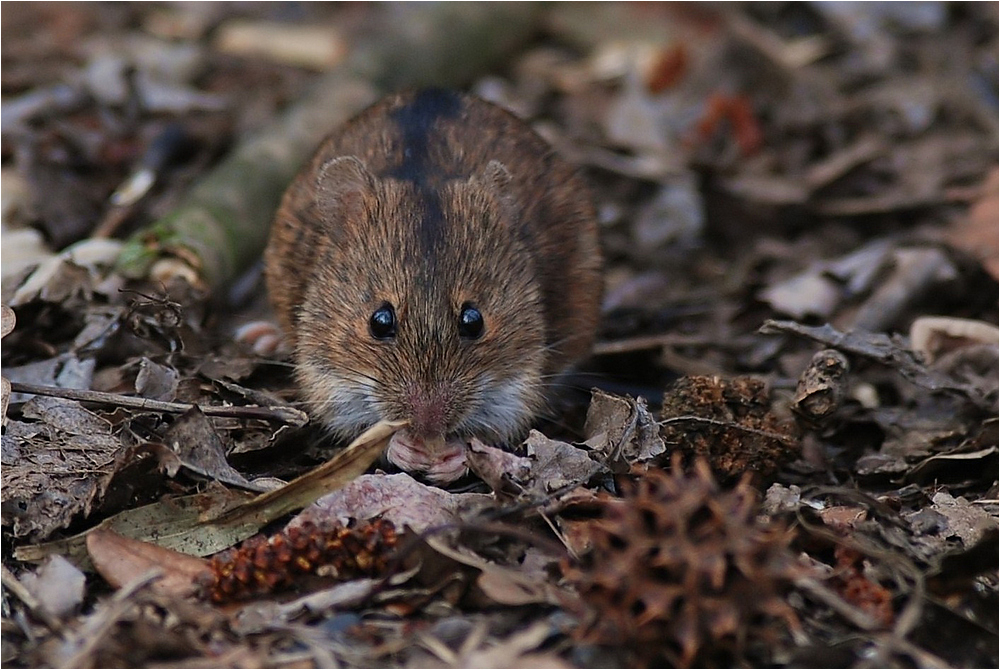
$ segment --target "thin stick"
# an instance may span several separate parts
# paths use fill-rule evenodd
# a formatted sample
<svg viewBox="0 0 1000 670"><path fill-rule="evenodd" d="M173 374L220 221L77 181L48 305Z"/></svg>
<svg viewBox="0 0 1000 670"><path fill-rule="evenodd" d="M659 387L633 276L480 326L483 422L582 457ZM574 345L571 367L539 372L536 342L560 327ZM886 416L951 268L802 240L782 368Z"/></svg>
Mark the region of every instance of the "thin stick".
<svg viewBox="0 0 1000 670"><path fill-rule="evenodd" d="M288 406L236 406L198 405L186 403L168 402L139 397L82 389L73 389L11 381L11 390L14 392L62 398L105 405L158 412L183 413L197 406L206 416L213 416L276 421L298 427L307 423L309 417L302 411Z"/></svg>
<svg viewBox="0 0 1000 670"><path fill-rule="evenodd" d="M661 426L673 423L686 423L690 422L701 423L758 435L776 440L789 445L793 445L798 444L798 440L790 436L759 429L749 427L726 421L722 421L704 417L684 415L686 416L670 417L657 422Z"/></svg>

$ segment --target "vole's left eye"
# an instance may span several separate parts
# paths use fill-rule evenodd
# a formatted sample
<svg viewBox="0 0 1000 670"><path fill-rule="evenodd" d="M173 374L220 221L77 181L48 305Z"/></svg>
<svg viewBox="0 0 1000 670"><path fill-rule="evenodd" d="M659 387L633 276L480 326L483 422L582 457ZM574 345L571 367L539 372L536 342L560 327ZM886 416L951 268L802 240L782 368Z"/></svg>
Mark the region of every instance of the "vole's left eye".
<svg viewBox="0 0 1000 670"><path fill-rule="evenodd" d="M477 339L482 335L484 328L484 320L482 315L476 307L466 302L462 307L459 317L459 333L462 338L467 339Z"/></svg>
<svg viewBox="0 0 1000 670"><path fill-rule="evenodd" d="M371 316L369 322L369 329L373 337L380 340L386 340L394 338L396 334L396 316L393 307L390 303L383 303Z"/></svg>

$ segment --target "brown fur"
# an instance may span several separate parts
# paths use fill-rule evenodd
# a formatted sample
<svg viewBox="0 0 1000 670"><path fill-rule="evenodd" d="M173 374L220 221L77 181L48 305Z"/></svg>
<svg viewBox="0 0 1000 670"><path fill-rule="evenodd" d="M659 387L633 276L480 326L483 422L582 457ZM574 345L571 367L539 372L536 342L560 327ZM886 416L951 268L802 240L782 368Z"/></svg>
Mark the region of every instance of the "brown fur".
<svg viewBox="0 0 1000 670"><path fill-rule="evenodd" d="M547 381L589 353L599 313L601 278L595 214L587 188L577 173L519 118L472 96L438 91L391 95L332 133L288 188L275 220L265 258L268 289L279 319L294 349L300 383L314 411L334 432L347 436L380 418L409 418L414 406L430 403L441 413L443 430L494 439L514 436L541 408ZM369 316L385 301L395 306L399 332L393 340L376 340L369 332ZM465 301L477 305L487 325L481 339L465 340L458 337L458 314Z"/></svg>

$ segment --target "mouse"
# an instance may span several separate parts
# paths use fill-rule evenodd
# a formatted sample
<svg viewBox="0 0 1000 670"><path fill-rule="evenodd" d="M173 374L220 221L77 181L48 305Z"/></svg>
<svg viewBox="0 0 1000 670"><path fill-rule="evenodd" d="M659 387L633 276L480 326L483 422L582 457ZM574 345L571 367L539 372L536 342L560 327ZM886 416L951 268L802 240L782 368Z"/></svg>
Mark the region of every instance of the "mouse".
<svg viewBox="0 0 1000 670"><path fill-rule="evenodd" d="M409 423L390 440L385 457L399 468L439 484L454 481L466 473L464 450L473 437L487 444L505 444L520 437L543 411L560 378L590 352L600 314L602 267L595 204L581 171L564 159L521 118L474 95L446 89L425 89L389 95L332 131L285 191L274 219L264 258L268 293L294 362L297 384L312 418L338 439L351 439L380 420L403 420Z"/></svg>

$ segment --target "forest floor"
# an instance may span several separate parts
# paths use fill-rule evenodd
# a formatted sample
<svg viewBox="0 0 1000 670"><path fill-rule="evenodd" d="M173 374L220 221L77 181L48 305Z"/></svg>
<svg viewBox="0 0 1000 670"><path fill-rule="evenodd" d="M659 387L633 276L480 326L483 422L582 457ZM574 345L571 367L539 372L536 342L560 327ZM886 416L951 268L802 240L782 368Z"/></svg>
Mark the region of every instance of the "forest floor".
<svg viewBox="0 0 1000 670"><path fill-rule="evenodd" d="M998 12L996 3L28 3L2 6L3 595L1 660L6 667L997 667L998 654ZM277 197L318 138L383 93L430 83L458 87L510 109L585 173L597 204L605 269L603 315L597 344L574 384L522 444L469 448L467 474L449 487L434 486L375 462L386 435L369 435L344 450L307 422L287 357L251 349L233 334L243 324L270 317L259 259Z"/></svg>

